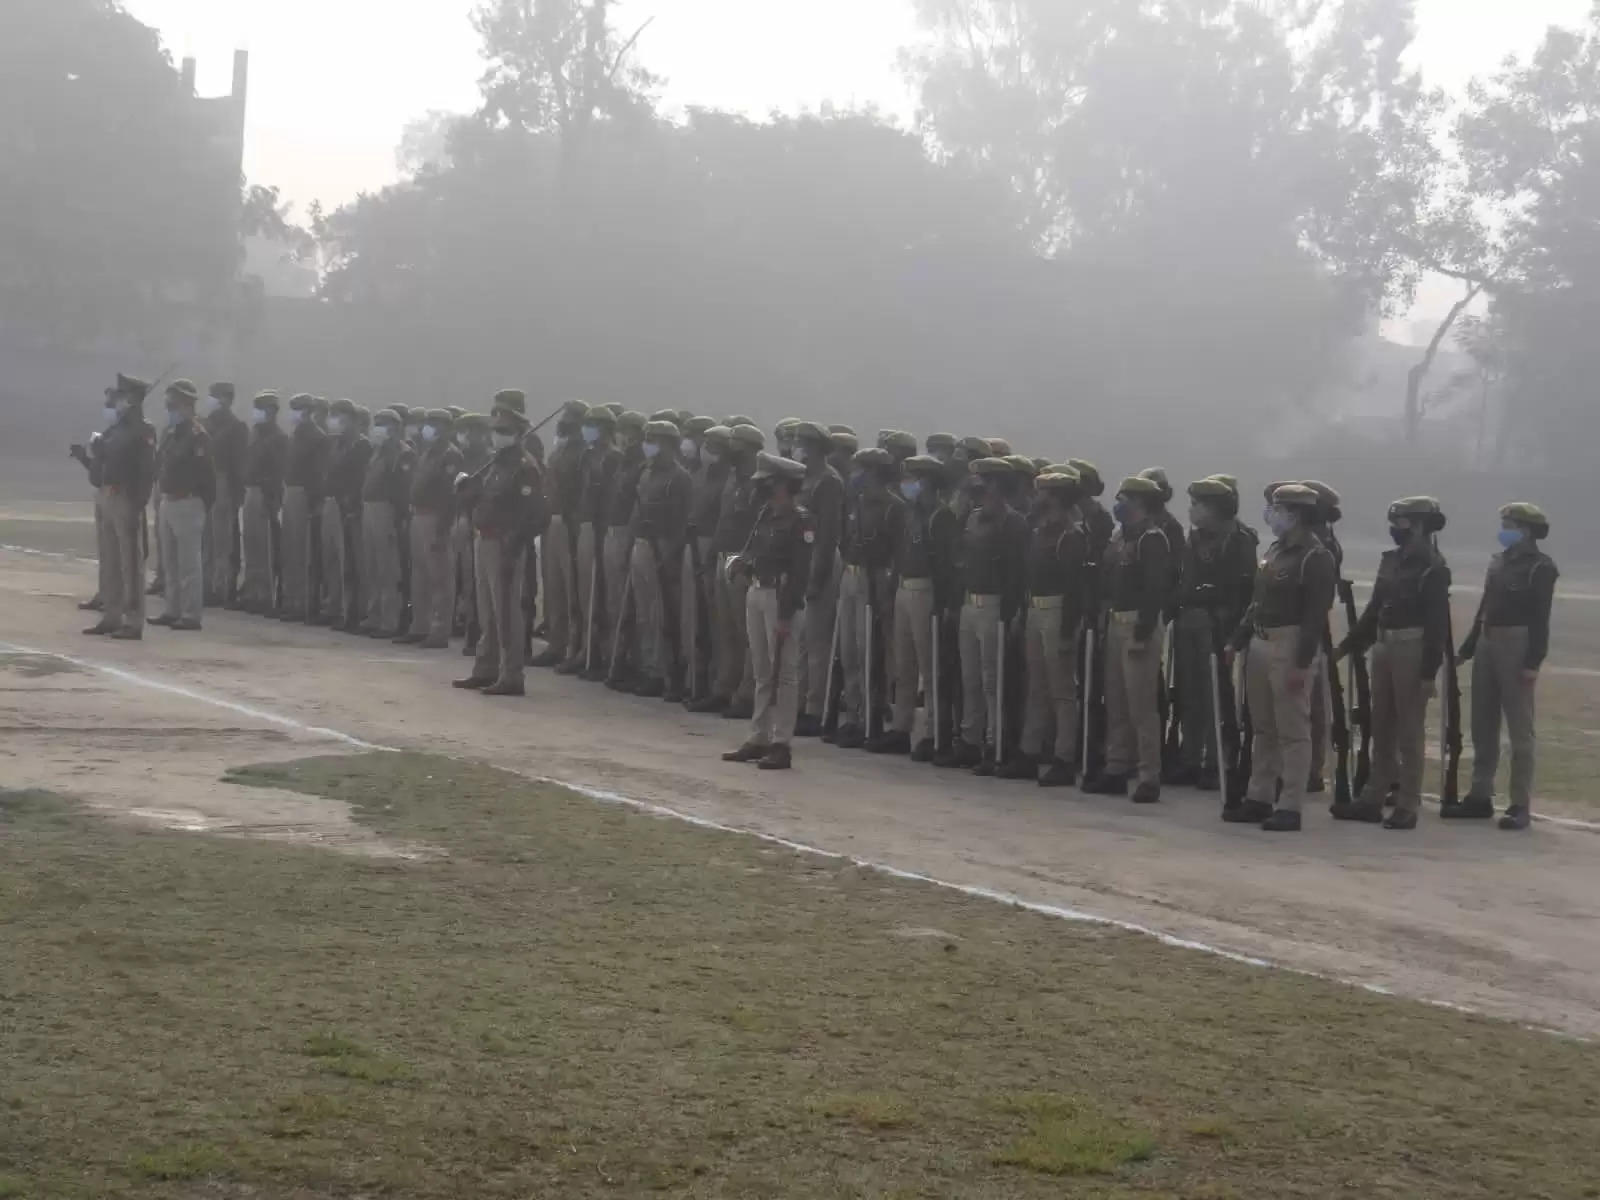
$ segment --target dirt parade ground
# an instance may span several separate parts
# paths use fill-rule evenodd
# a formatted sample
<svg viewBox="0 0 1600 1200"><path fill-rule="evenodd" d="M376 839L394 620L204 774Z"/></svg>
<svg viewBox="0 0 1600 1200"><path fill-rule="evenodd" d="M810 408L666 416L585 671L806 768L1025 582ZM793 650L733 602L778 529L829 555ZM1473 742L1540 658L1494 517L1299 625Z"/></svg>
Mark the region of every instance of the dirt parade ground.
<svg viewBox="0 0 1600 1200"><path fill-rule="evenodd" d="M458 652L423 654L309 628L211 612L203 634L183 636L152 629L137 645L83 638L72 601L94 590L90 565L70 559L0 551L6 787L61 791L109 813L179 829L313 842L368 855L427 855L427 846L382 845L340 806L297 794L229 789L216 781L228 767L369 746L461 757L947 883L1070 914L1134 926L1182 942L1540 1027L1600 1035L1600 893L1594 884L1600 832L1543 822L1527 838L1429 819L1414 837L1312 818L1305 834L1288 842L1218 822L1214 797L1174 791L1155 808L931 770L801 742L796 771L777 780L718 760L742 735L737 725L534 671L527 699L495 703L447 687L463 664Z"/></svg>

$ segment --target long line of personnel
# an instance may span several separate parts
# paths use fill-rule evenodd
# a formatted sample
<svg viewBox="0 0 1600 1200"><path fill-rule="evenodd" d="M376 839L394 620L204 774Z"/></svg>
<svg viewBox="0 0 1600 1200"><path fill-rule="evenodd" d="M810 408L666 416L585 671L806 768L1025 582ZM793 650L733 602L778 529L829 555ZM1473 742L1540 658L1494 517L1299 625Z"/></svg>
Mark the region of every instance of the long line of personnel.
<svg viewBox="0 0 1600 1200"><path fill-rule="evenodd" d="M1396 501L1371 600L1359 614L1342 570L1339 495L1321 482L1277 482L1265 488L1267 548L1241 519L1238 481L1221 473L1189 484L1188 529L1169 509L1175 493L1160 467L1122 478L1108 512L1102 475L1090 461L1026 459L1002 440L885 430L865 448L850 427L788 419L767 436L750 418L563 404L548 455L520 390L498 392L487 415L395 405L379 411L299 393L285 405L276 391L255 395L248 425L233 413L234 386L169 383L161 433L143 415L151 384L123 374L106 392L105 429L74 452L95 485L101 571L94 636L142 640L147 590L166 602L154 625L197 631L210 605L443 651L461 636L473 669L453 686L494 697L523 696L526 665L749 723L745 741L723 758L787 770L797 737L997 777L1157 803L1163 783L1223 792L1223 820L1297 832L1306 793L1323 791L1331 752L1335 818L1413 830L1421 807L1428 710L1446 676L1447 818L1492 819L1503 723L1512 747L1505 829L1528 828L1534 772L1534 690L1547 648L1557 567L1540 548L1550 523L1534 504L1506 504L1480 610L1458 649L1450 624L1450 573L1436 543L1446 515L1429 496ZM1462 738L1455 665L1472 661L1472 785L1461 797L1452 784ZM146 589L147 507L155 510L157 579ZM1328 615L1342 601L1350 632L1334 645ZM1337 665L1348 656L1349 695Z"/></svg>

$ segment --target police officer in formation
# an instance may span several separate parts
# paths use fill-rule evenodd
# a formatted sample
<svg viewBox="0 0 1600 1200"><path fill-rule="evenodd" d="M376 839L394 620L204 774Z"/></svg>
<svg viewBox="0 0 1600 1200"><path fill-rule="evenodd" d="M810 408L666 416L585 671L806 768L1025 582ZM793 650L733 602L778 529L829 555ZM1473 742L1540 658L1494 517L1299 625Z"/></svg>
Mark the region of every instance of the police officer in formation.
<svg viewBox="0 0 1600 1200"><path fill-rule="evenodd" d="M1238 481L1219 474L1189 484L1188 530L1169 508L1175 491L1161 467L1124 477L1108 513L1101 473L1088 459L1025 459L1003 439L929 435L922 455L912 434L885 429L864 449L853 429L788 418L775 429L776 455L751 419L564 404L547 465L520 391L498 392L488 414L394 406L370 414L352 401L294 395L284 433L277 391L257 393L248 424L232 415L233 385L213 383L204 421L190 380L167 385L165 435L143 418L149 384L124 375L107 391L104 429L74 453L96 490L100 620L86 634L142 638L146 507L158 495L166 611L152 623L196 631L206 604L342 628L434 651L465 634L474 669L454 686L492 696L524 695L525 597L538 547L546 650L533 664L751 725L729 760L786 770L795 736L1057 789L1081 780L1083 792L1158 802L1162 783L1213 789L1246 757L1221 736L1224 718L1249 724L1248 786L1222 817L1280 833L1300 830L1305 793L1320 790L1330 734L1330 673L1349 656L1370 656L1372 772L1357 795L1335 800L1334 819L1414 830L1421 807L1428 712L1450 644L1449 569L1436 544L1446 516L1433 497L1406 497L1388 508L1390 537L1367 606L1335 647L1327 630L1343 567L1337 492L1318 481L1273 483L1267 490L1268 548L1240 518ZM1550 522L1534 504L1507 504L1479 610L1457 658L1472 665L1474 769L1470 791L1441 811L1447 819L1493 818L1502 722L1513 748L1503 829L1529 827L1534 763L1534 692L1545 655L1558 568L1540 548ZM1163 765L1161 709L1173 704L1176 756ZM1092 715L1104 704L1104 746L1096 758Z"/></svg>

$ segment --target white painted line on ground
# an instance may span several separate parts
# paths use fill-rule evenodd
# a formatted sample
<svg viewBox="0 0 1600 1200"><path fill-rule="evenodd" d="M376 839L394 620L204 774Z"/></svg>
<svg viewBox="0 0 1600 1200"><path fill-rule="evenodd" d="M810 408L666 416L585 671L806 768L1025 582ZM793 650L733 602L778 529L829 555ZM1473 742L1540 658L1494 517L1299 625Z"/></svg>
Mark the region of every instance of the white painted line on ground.
<svg viewBox="0 0 1600 1200"><path fill-rule="evenodd" d="M1151 927L1082 910L1047 904L979 885L961 884L751 829L729 825L663 805L561 779L529 775L536 782L564 788L598 802L614 804L705 829L748 837L802 854L841 861L888 876L929 885L1070 922L1097 925L1151 937L1168 946L1202 953L1249 966L1277 970L1351 986L1381 996L1397 995L1392 989L1376 984L1276 962L1160 931ZM113 666L59 653L0 642L0 651L52 658L132 684L199 702L304 733L330 738L355 748L378 752L401 753L400 748L370 743L340 731L308 725L293 718L239 704ZM1431 1006L1473 1015L1486 1015L1471 1007L1428 997L1411 997ZM1562 1030L1526 1024L1529 1030L1585 1042L1591 1040Z"/></svg>

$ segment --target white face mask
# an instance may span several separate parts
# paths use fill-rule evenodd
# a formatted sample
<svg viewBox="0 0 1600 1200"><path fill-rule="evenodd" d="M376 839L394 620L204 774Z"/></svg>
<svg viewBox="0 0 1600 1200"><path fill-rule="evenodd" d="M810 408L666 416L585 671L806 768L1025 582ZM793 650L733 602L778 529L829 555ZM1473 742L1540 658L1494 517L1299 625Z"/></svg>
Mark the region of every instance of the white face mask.
<svg viewBox="0 0 1600 1200"><path fill-rule="evenodd" d="M215 397L207 395L202 402L202 412L206 415L210 415L216 412L220 406L220 401Z"/></svg>
<svg viewBox="0 0 1600 1200"><path fill-rule="evenodd" d="M386 426L375 426L370 433L370 439L374 445L381 445L387 442L390 436L391 430Z"/></svg>
<svg viewBox="0 0 1600 1200"><path fill-rule="evenodd" d="M683 443L681 448L683 456L689 462L699 461L701 454L700 442L691 439Z"/></svg>
<svg viewBox="0 0 1600 1200"><path fill-rule="evenodd" d="M132 406L130 401L123 399L118 399L113 404L113 408L118 417L125 415Z"/></svg>
<svg viewBox="0 0 1600 1200"><path fill-rule="evenodd" d="M167 413L167 427L174 428L183 423L186 418L184 414L181 410L169 409Z"/></svg>
<svg viewBox="0 0 1600 1200"><path fill-rule="evenodd" d="M516 435L497 431L491 434L492 445L497 451L506 449L515 445L517 441Z"/></svg>
<svg viewBox="0 0 1600 1200"><path fill-rule="evenodd" d="M421 428L419 438L425 443L430 443L436 440L438 435L438 431L436 427L431 425L426 425Z"/></svg>
<svg viewBox="0 0 1600 1200"><path fill-rule="evenodd" d="M342 435L345 431L346 427L346 421L344 417L340 416L334 416L329 418L327 425L328 432L336 436Z"/></svg>
<svg viewBox="0 0 1600 1200"><path fill-rule="evenodd" d="M643 447L644 456L648 459L654 459L660 454L660 445L653 442L646 442Z"/></svg>
<svg viewBox="0 0 1600 1200"><path fill-rule="evenodd" d="M270 410L262 408L256 408L253 412L253 423L258 426L263 426L273 423L273 415ZM295 413L292 418L296 424L301 414Z"/></svg>
<svg viewBox="0 0 1600 1200"><path fill-rule="evenodd" d="M120 410L118 406L108 405L103 409L103 429L109 429L116 421L120 415Z"/></svg>

